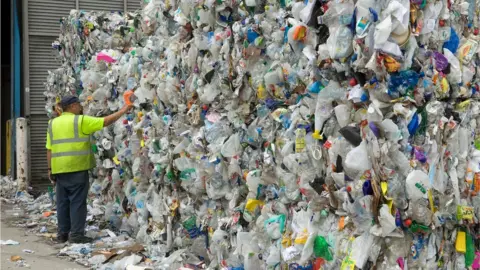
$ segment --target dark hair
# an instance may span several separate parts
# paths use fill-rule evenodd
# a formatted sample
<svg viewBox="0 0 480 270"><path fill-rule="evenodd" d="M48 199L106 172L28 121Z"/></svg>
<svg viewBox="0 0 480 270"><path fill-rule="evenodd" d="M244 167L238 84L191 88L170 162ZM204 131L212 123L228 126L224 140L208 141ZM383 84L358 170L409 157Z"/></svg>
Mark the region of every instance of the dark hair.
<svg viewBox="0 0 480 270"><path fill-rule="evenodd" d="M62 109L65 113L65 111L69 111L70 108L75 104L77 103L71 103L73 104L69 104L65 106L62 106Z"/></svg>

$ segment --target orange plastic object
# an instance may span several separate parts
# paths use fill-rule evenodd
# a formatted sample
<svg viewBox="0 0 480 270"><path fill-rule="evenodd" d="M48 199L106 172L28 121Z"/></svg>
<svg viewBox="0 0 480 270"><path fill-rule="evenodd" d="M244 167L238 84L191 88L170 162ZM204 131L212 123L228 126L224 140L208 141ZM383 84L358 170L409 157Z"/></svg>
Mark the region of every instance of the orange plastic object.
<svg viewBox="0 0 480 270"><path fill-rule="evenodd" d="M345 225L345 217L342 216L339 221L338 226L338 230L341 231L344 229Z"/></svg>
<svg viewBox="0 0 480 270"><path fill-rule="evenodd" d="M393 58L389 56L385 56L384 60L384 64L388 72L396 72L401 68L401 64L396 60Z"/></svg>
<svg viewBox="0 0 480 270"><path fill-rule="evenodd" d="M130 106L133 105L131 100L131 96L135 93L131 90L129 90L125 92L124 95L124 100L126 104Z"/></svg>
<svg viewBox="0 0 480 270"><path fill-rule="evenodd" d="M304 26L300 25L300 26L295 27L293 34L293 39L298 41L299 40L304 40L306 36L307 28Z"/></svg>
<svg viewBox="0 0 480 270"><path fill-rule="evenodd" d="M480 173L475 173L474 178L474 191L478 193L479 191L480 193Z"/></svg>

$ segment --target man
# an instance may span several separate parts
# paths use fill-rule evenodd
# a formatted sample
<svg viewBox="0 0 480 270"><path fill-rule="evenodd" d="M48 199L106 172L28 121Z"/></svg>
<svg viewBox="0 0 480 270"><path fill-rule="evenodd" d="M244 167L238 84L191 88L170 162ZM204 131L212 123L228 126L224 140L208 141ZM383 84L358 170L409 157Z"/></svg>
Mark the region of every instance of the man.
<svg viewBox="0 0 480 270"><path fill-rule="evenodd" d="M48 170L50 179L56 186L56 198L57 208L58 230L57 241L63 243L68 240L73 243L85 243L92 240L84 236L84 231L87 213L87 209L86 200L89 188L89 176L88 171L96 166L90 141L90 135L104 127L111 125L130 109L132 105L126 105L119 111L104 118L101 118L82 115L83 109L77 97L73 96L65 96L61 101L63 112L60 116L49 121L46 146L47 150Z"/></svg>

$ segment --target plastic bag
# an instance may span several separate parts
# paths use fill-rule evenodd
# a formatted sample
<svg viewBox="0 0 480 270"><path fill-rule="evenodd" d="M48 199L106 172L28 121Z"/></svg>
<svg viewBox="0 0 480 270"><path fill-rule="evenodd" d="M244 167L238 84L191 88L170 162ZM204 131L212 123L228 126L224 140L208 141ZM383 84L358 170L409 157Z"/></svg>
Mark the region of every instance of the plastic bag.
<svg viewBox="0 0 480 270"><path fill-rule="evenodd" d="M371 164L370 160L368 159L368 155L366 143L365 141L362 141L359 146L358 146L354 148L349 152L348 153L345 160L345 166L350 169L361 171L364 171L370 169L372 165Z"/></svg>

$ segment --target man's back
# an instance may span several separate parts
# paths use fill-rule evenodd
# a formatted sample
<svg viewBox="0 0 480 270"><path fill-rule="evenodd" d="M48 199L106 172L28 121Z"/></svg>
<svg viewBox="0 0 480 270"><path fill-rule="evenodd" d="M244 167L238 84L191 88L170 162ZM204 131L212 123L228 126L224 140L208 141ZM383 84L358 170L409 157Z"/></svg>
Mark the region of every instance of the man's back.
<svg viewBox="0 0 480 270"><path fill-rule="evenodd" d="M94 167L95 163L90 143L90 134L103 128L103 118L99 118L81 115L76 115L72 113L66 112L54 119L50 120L47 135L47 143L46 148L51 150L51 166L52 174L64 173L88 170Z"/></svg>

